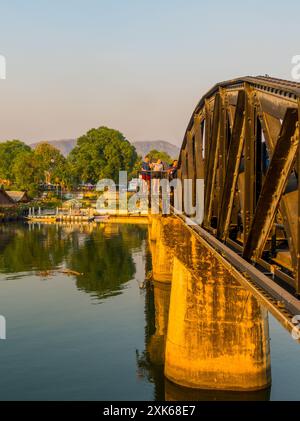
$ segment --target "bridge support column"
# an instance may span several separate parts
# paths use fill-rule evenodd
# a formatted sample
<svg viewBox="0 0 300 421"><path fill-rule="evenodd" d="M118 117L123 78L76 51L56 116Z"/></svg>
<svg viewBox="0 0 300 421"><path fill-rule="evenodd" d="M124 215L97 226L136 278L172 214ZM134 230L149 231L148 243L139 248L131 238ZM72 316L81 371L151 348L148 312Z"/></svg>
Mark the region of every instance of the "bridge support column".
<svg viewBox="0 0 300 421"><path fill-rule="evenodd" d="M156 242L159 229L160 229L160 216L150 215L149 216L149 238L151 242L154 241Z"/></svg>
<svg viewBox="0 0 300 421"><path fill-rule="evenodd" d="M177 255L174 260L172 286L169 315L165 362L165 374L168 379L177 384L188 388L236 391L252 391L265 389L271 384L270 365L270 356L267 312L259 305L258 301L235 280L220 264L216 257L202 245L196 249L193 243L187 257Z"/></svg>
<svg viewBox="0 0 300 421"><path fill-rule="evenodd" d="M152 257L153 279L158 282L167 283L171 283L172 279L173 265L173 252L172 250L174 246L171 236L172 228L172 218L164 218L160 216L152 217L152 222L150 226L150 240Z"/></svg>

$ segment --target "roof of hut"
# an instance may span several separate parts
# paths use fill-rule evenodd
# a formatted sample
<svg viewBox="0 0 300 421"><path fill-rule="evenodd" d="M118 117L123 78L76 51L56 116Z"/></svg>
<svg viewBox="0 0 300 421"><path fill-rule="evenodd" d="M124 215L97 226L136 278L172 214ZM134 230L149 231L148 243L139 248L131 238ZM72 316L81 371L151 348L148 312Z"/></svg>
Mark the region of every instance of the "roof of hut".
<svg viewBox="0 0 300 421"><path fill-rule="evenodd" d="M7 195L16 203L23 202L28 202L29 200L28 195L27 197L27 192L21 191L6 191Z"/></svg>
<svg viewBox="0 0 300 421"><path fill-rule="evenodd" d="M13 206L15 203L11 197L2 189L0 189L0 206Z"/></svg>

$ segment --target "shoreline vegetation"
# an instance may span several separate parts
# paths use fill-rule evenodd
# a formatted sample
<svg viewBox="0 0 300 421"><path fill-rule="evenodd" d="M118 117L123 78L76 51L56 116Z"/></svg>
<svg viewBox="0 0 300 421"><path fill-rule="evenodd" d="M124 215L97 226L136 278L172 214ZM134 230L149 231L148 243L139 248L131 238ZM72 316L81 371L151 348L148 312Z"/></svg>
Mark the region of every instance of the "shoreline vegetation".
<svg viewBox="0 0 300 421"><path fill-rule="evenodd" d="M128 175L128 180L133 179L141 171L142 157L138 155L134 146L125 137L120 131L101 126L96 129L92 129L78 139L77 144L66 158L57 148L46 142L37 143L34 149L19 140L11 140L0 142L0 196L2 192L2 203L0 198L0 223L24 219L29 213L30 208L40 209L41 211L62 208L64 203L68 200L68 195L79 200L82 209L92 208L99 194L91 189L85 190L84 186L95 186L100 179L111 179L118 184L119 171L126 171ZM148 157L154 161L160 159L169 164L173 159L165 152L153 150L148 153ZM25 201L14 201L10 196L14 193L27 195Z"/></svg>

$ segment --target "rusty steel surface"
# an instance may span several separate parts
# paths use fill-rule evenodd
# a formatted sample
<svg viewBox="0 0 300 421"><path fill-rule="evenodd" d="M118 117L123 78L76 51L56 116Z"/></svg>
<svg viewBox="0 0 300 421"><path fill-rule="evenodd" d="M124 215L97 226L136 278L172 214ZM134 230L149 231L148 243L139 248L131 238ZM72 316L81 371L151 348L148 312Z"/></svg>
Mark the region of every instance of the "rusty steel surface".
<svg viewBox="0 0 300 421"><path fill-rule="evenodd" d="M300 83L262 76L254 77L247 76L217 84L203 96L197 105L188 125L180 153L178 176L182 179L204 179L204 220L201 229L213 236L224 244L239 250L243 263L269 268L286 290L292 289L293 294L300 296L300 205L299 173L300 169L299 134L300 110ZM193 204L197 193L193 188Z"/></svg>

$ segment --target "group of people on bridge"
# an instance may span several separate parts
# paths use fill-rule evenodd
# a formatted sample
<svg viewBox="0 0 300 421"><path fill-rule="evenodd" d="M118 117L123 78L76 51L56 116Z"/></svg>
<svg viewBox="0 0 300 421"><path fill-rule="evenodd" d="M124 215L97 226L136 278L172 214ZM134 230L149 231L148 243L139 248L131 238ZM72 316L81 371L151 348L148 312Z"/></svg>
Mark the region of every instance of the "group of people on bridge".
<svg viewBox="0 0 300 421"><path fill-rule="evenodd" d="M147 155L142 162L141 174L141 178L147 183L149 191L152 183L152 192L159 194L159 180L163 179L167 179L170 181L177 178L178 160L174 160L171 165L164 162L160 159L158 159L152 163Z"/></svg>

